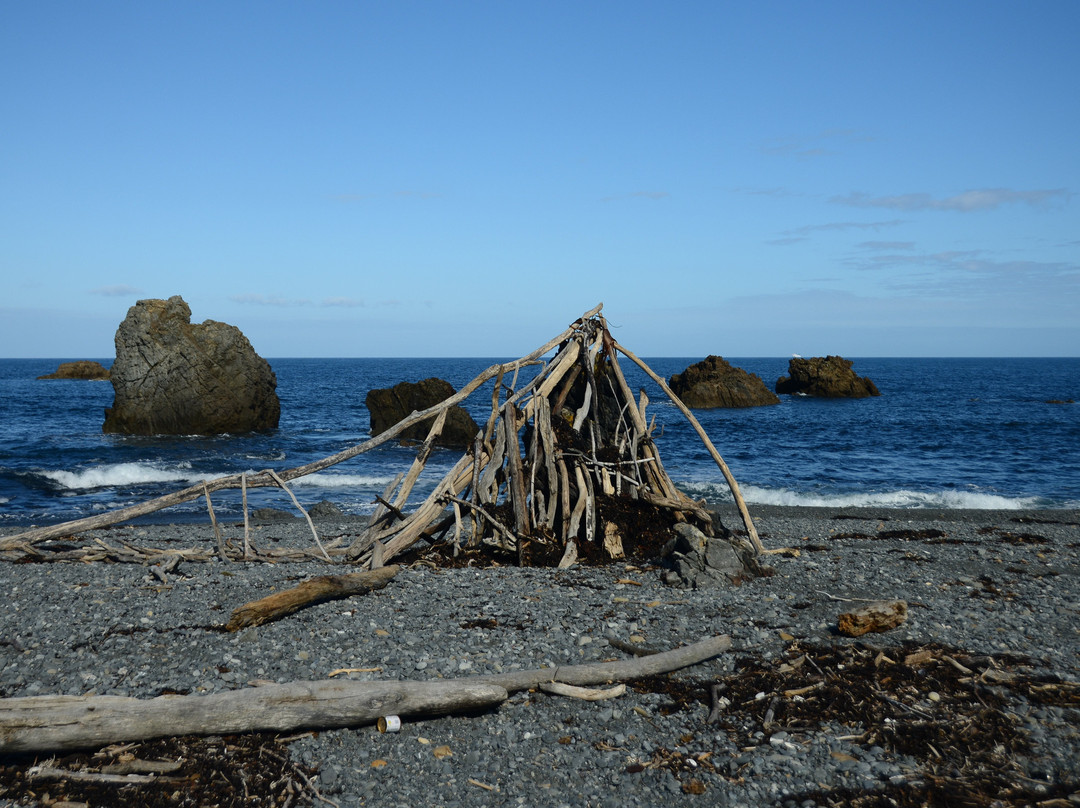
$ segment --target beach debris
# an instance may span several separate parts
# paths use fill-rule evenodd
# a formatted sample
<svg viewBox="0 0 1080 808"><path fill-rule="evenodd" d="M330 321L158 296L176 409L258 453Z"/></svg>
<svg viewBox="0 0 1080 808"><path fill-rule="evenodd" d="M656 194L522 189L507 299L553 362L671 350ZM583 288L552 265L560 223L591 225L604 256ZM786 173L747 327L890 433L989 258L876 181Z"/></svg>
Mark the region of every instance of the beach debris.
<svg viewBox="0 0 1080 808"><path fill-rule="evenodd" d="M280 806L325 802L316 785L316 769L292 760L287 741L275 733L254 733L213 737L181 736L134 743L112 744L97 751L74 752L32 766L0 761L0 791L5 799L28 805L70 806L116 806L216 805L222 808L240 808L253 805Z"/></svg>
<svg viewBox="0 0 1080 808"><path fill-rule="evenodd" d="M250 542L246 489L275 486L284 489L310 525L317 547L290 555L370 565L389 562L421 540L450 548L452 556L486 547L522 565L611 559L632 553L627 543L655 531L657 544L641 551L654 554L669 540L673 526L688 522L710 539L727 532L702 505L678 489L664 469L646 410L649 400L644 390L634 396L619 366L620 355L640 367L688 420L727 482L754 554L765 552L736 480L700 423L661 377L612 337L598 304L561 333L519 360L493 365L439 404L417 411L368 440L317 461L290 469L220 477L144 503L62 524L33 529L0 539L0 555L44 559L48 554L35 544L117 524L187 501L206 497L219 490L241 488L244 496L245 532L242 552L219 538L219 555L246 560L278 560L282 555L255 549ZM386 488L366 530L346 544L342 536L325 544L286 483L359 456L429 421L430 428L411 465ZM424 501L409 511L410 496L452 408L492 381L490 415L469 448ZM113 549L106 545L95 557L107 558ZM155 557L161 551L146 551L145 558ZM185 560L205 557L193 552ZM122 556L137 550L127 545Z"/></svg>
<svg viewBox="0 0 1080 808"><path fill-rule="evenodd" d="M584 687L621 682L674 671L706 661L730 649L730 636L720 635L654 655L631 659L450 679L423 681L302 681L265 685L203 695L173 695L147 699L117 696L35 696L0 699L0 754L87 749L121 742L140 741L171 735L216 734L267 731L286 732L302 729L324 729L370 725L388 715L419 718L480 710L504 702L510 693L535 688L553 682Z"/></svg>
<svg viewBox="0 0 1080 808"><path fill-rule="evenodd" d="M366 594L371 591L385 587L396 575L400 568L393 565L352 574L314 577L303 582L297 586L245 604L234 610L226 626L227 631L232 632L278 620L309 606L337 599Z"/></svg>
<svg viewBox="0 0 1080 808"><path fill-rule="evenodd" d="M838 630L841 634L852 637L857 637L872 632L882 632L890 630L900 625L907 619L908 603L903 600L880 600L870 602L849 612L842 613L838 619Z"/></svg>
<svg viewBox="0 0 1080 808"><path fill-rule="evenodd" d="M626 690L625 684L620 684L613 687L604 689L588 688L565 684L560 682L546 682L539 685L539 689L547 693L587 701L598 701L616 698L625 694Z"/></svg>
<svg viewBox="0 0 1080 808"><path fill-rule="evenodd" d="M1033 671L1032 659L1010 654L984 655L938 644L903 643L890 647L876 647L860 641L832 646L793 640L780 657L769 661L742 656L735 661L735 671L719 680L658 677L627 682L634 691L665 695L671 702L657 708L661 715L710 711L706 721L713 728L698 742L693 737L674 750L661 747L626 767L629 774L651 769L669 770L682 783L703 770L738 776L737 761L710 756L715 729L725 730L742 751L813 744L826 737L838 764L878 758L872 750L883 749L916 762L909 776L860 788L815 791L786 794L796 805L811 800L822 806L928 806L969 805L975 808L1072 805L1080 794L1075 772L1062 772L1041 782L1030 779L1022 760L1033 752L1032 739L1016 715L1023 704L1074 709L1080 704L1080 684ZM838 735L837 725L851 730Z"/></svg>

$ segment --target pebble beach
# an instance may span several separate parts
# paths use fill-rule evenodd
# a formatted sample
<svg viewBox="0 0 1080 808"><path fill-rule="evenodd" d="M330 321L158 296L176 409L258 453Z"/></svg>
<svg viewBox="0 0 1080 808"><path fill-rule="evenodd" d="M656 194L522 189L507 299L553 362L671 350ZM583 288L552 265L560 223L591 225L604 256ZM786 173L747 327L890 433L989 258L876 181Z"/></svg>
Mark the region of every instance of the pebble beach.
<svg viewBox="0 0 1080 808"><path fill-rule="evenodd" d="M770 554L762 558L769 574L729 587L684 590L663 584L659 568L640 562L559 570L497 566L445 569L421 561L403 568L383 590L309 607L281 620L230 634L221 630L234 608L315 575L346 571L323 563L183 562L165 574L138 563L86 562L0 563L0 696L208 694L268 682L328 679L444 679L626 658L608 639L664 650L723 633L732 638L729 652L664 677L668 685L634 685L618 698L589 702L533 691L516 693L497 708L474 715L404 721L398 732L381 733L373 726L298 733L284 740L291 759L310 772L310 788L298 804L440 806L870 805L878 797L965 787L964 766L936 748L923 759L822 702L814 720L784 718L796 699L810 706L829 674L795 697L796 686L717 704L711 684L732 695L748 666L783 673L822 665L823 654L840 649L875 659L875 666L917 683L883 701L904 702L896 716L928 725L948 723L944 709L958 698L933 683L951 667L970 673L957 679L1000 717L1014 740L1001 748L1003 775L1020 796L1001 804L1080 805L1080 512L804 508L752 507L757 530ZM125 526L84 534L66 545L107 544L158 548L213 547L213 530L208 524ZM837 634L838 615L872 600L905 600L908 617L896 628L855 638ZM305 521L297 519L254 526L255 547L309 546L313 539ZM47 804L10 791L11 779L39 761L0 755L9 791L0 791L0 805ZM318 524L323 537L356 535L361 520L346 516ZM736 531L742 524L731 506L717 506L725 526ZM225 537L237 542L242 528L229 524ZM776 719L761 720L765 702L772 703Z"/></svg>

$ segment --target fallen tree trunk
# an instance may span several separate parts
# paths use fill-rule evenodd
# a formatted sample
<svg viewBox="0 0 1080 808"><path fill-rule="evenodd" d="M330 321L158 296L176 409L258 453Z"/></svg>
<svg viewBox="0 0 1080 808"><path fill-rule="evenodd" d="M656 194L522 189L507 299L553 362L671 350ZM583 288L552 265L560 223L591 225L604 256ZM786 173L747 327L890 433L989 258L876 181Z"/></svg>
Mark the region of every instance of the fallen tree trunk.
<svg viewBox="0 0 1080 808"><path fill-rule="evenodd" d="M707 660L730 648L730 638L725 635L705 639L687 647L631 660L542 669L453 680L374 682L345 681L293 682L206 695L162 696L151 699L111 696L37 696L0 699L0 754L58 751L93 748L119 742L189 734L219 734L255 731L291 732L300 729L328 729L372 724L382 716L425 717L477 710L499 704L512 692L551 682L585 686L603 684L669 672Z"/></svg>
<svg viewBox="0 0 1080 808"><path fill-rule="evenodd" d="M396 575L400 568L394 565L357 573L334 576L319 576L305 581L295 587L243 605L234 610L226 626L227 631L234 632L243 628L260 625L280 619L306 607L331 600L364 594L383 587Z"/></svg>
<svg viewBox="0 0 1080 808"><path fill-rule="evenodd" d="M0 754L97 748L115 742L192 734L221 734L255 731L292 732L303 728L322 729L367 725L386 715L430 716L475 710L499 704L507 698L507 690L496 685L465 680L410 682L364 682L344 680L277 684L207 695L161 696L149 700L115 696L36 696L0 700Z"/></svg>

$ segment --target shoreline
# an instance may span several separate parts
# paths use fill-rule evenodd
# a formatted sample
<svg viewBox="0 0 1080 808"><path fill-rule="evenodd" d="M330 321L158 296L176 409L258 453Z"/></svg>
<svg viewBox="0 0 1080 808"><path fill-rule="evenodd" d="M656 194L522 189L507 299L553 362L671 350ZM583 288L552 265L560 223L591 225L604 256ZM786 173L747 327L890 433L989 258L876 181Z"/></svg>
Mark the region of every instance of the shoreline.
<svg viewBox="0 0 1080 808"><path fill-rule="evenodd" d="M88 693L152 698L167 693L216 693L268 682L327 680L338 670L351 680L430 680L604 661L623 656L606 637L666 650L724 633L732 638L730 652L665 677L667 691L633 688L605 702L578 702L538 692L523 693L482 714L405 721L400 732L383 734L369 726L301 733L285 742L292 760L316 770L319 790L342 806L393 804L559 808L706 804L730 806L834 804L808 794L895 794L934 786L935 759L894 749L881 733L823 702L810 721L789 721L778 708L775 725L763 724L757 690L783 692L806 684L756 685L728 707L722 722L709 724L709 682L735 683L755 665L793 677L800 658L808 655L825 667L828 653L870 654L868 674L879 688L897 672L914 679L889 697L904 702L893 722L926 715L946 732L964 724L946 711L973 692L1000 711L994 720L1020 737L1000 762L1030 790L1022 805L1080 792L1080 703L1036 701L1049 682L1080 683L1080 511L939 511L773 506L749 507L766 548L799 550L765 556L771 573L729 588L683 589L665 585L657 568L635 562L565 569L493 566L446 569L419 563L403 569L385 589L304 609L282 620L231 634L220 630L234 608L333 568L323 563L188 561L158 575L144 563L72 562L0 563L0 586L8 593L0 624L0 697ZM89 533L78 541L177 548L215 546L208 519L203 524L125 525ZM837 617L865 600L902 599L909 605L905 622L888 631L851 638L837 634ZM304 519L256 524L252 537L259 548L311 547L312 535ZM905 656L929 649L985 674L946 691L938 678L955 670L950 662L905 666ZM354 535L363 517L319 519L320 536ZM733 532L742 526L734 505L719 505L721 520ZM1043 690L1018 691L1009 677L1032 678ZM243 529L226 522L226 538L235 541Z"/></svg>
<svg viewBox="0 0 1080 808"><path fill-rule="evenodd" d="M1010 509L976 508L902 508L870 506L844 506L748 504L748 510L755 523L760 520L769 523L779 520L841 521L846 520L909 522L943 522L948 523L986 521L1046 523L1080 526L1080 507ZM164 511L121 523L107 529L115 529L127 526L186 529L211 524L206 514L192 515L190 519L177 520ZM719 515L724 526L733 531L743 530L742 518L734 502L706 502L705 507ZM359 530L368 523L369 515L343 514L329 517L313 517L315 523L339 524L343 527ZM39 527L52 527L65 522L42 522L0 525L0 536L10 536ZM251 521L251 525L277 525L306 522L298 512L281 508L282 517L278 519ZM243 526L242 519L218 517L223 526Z"/></svg>

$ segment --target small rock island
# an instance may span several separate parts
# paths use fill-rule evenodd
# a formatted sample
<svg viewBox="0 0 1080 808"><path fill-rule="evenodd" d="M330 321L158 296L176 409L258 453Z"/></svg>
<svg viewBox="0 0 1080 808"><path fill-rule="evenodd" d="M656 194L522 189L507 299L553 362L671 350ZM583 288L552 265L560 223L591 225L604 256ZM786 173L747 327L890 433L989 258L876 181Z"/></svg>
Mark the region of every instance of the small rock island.
<svg viewBox="0 0 1080 808"><path fill-rule="evenodd" d="M276 429L280 415L280 404L276 391L277 378L266 360L257 355L247 338L234 326L211 320L192 325L190 307L179 295L164 299L139 300L129 311L115 334L116 358L110 375L115 394L113 406L106 409L103 432L140 435L161 434L206 435Z"/></svg>

